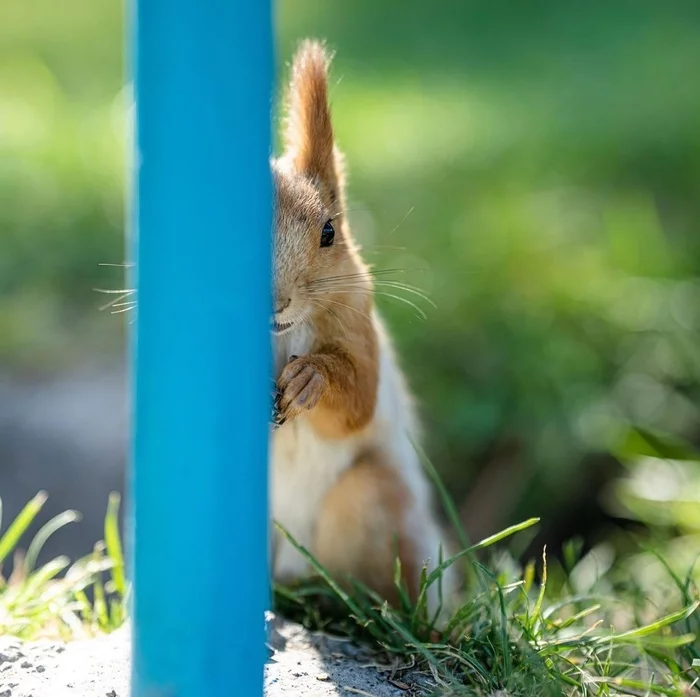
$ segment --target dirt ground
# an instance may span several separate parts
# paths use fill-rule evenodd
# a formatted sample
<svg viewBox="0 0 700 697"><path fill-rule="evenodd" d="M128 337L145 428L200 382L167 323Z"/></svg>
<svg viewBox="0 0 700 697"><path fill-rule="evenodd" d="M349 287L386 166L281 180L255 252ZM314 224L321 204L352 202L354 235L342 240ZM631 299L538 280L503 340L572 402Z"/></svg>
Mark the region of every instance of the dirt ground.
<svg viewBox="0 0 700 697"><path fill-rule="evenodd" d="M424 675L396 672L395 668L384 664L351 642L308 631L299 626L270 616L270 636L271 656L265 668L265 697L416 697L433 693L436 685ZM0 697L129 697L130 646L128 627L111 634L93 639L62 644L47 642L22 643L6 637L0 638ZM232 676L232 697L236 695L235 676Z"/></svg>

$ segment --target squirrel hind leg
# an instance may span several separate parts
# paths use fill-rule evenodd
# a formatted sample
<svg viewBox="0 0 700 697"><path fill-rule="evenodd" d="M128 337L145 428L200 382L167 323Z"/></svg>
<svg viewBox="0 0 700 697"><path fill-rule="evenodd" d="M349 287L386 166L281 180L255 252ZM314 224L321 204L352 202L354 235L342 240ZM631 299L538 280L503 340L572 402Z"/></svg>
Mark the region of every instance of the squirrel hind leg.
<svg viewBox="0 0 700 697"><path fill-rule="evenodd" d="M345 472L325 497L318 520L314 549L316 558L339 583L351 577L372 589L393 606L398 606L399 596L394 580L394 564L397 554L401 562L403 580L411 601L415 603L419 594L420 576L426 552L432 557L428 570L434 568L438 550L429 553L430 540L424 539L426 533L433 539L434 523L432 519L422 520L420 511L416 511L411 493L395 469L385 464L377 456L364 456Z"/></svg>

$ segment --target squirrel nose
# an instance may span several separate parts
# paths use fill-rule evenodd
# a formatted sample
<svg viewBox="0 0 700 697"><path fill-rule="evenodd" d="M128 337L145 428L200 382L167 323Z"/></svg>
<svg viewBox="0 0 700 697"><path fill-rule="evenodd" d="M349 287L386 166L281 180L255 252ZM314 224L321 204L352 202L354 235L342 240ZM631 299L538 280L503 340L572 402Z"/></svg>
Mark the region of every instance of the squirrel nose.
<svg viewBox="0 0 700 697"><path fill-rule="evenodd" d="M274 307L276 315L282 312L289 306L291 302L291 298L276 298Z"/></svg>

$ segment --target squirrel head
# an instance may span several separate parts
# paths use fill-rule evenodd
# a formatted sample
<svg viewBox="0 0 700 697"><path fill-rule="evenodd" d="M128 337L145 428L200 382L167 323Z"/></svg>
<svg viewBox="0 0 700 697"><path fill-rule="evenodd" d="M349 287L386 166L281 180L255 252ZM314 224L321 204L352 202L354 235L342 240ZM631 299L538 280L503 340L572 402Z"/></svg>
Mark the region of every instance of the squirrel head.
<svg viewBox="0 0 700 697"><path fill-rule="evenodd" d="M308 320L327 303L337 277L360 272L357 255L345 218L345 198L342 156L336 147L328 99L328 73L331 57L321 42L306 40L300 45L293 59L286 103L287 111L283 134L283 151L280 157L272 160L272 171L275 194L275 211L273 237L273 306L272 329L279 335Z"/></svg>

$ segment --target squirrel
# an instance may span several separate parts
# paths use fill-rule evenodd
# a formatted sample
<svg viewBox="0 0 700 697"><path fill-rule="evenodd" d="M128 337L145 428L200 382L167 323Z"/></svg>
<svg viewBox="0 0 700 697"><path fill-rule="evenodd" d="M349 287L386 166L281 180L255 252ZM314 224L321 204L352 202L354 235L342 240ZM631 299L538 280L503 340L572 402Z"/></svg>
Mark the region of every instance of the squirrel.
<svg viewBox="0 0 700 697"><path fill-rule="evenodd" d="M275 202L272 266L272 330L274 374L277 388L270 445L271 515L340 583L355 578L394 606L400 601L394 578L396 555L400 560L403 584L413 602L418 598L423 565L429 572L450 556L446 537L432 510L432 493L414 446L420 435L413 400L383 322L373 302L373 276L351 234L346 214L344 159L335 142L328 97L328 71L333 57L321 41L307 39L300 44L293 58L286 102L282 154L270 160ZM272 545L272 570L276 582L295 582L314 574L305 557L276 530ZM443 598L455 589L453 566L441 578ZM427 597L429 612L439 611L438 583L431 585Z"/></svg>

